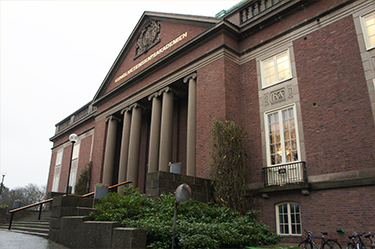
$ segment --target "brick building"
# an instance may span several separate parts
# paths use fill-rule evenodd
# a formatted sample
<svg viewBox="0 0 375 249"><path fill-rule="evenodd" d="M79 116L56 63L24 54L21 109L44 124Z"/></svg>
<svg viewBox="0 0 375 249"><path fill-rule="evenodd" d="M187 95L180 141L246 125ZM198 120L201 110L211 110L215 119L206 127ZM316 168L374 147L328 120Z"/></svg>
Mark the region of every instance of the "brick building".
<svg viewBox="0 0 375 249"><path fill-rule="evenodd" d="M74 185L81 171L88 163L92 162L90 190L99 182L114 184L129 179L145 193L147 175L159 171L169 171L169 162L181 162L181 175L210 179L210 128L215 119L232 119L248 133L246 144L248 158L246 164L248 185L246 193L249 205L259 211L259 219L283 237L283 243L300 241L304 228L318 233L325 231L339 239L343 245L352 231L375 233L375 166L375 80L375 3L371 1L332 0L328 1L304 1L250 0L241 2L232 8L211 17L145 12L134 29L96 94L90 102L56 125L56 134L50 139L53 144L47 191L64 192L72 147L68 138L71 133L78 134L78 142L74 144L70 182ZM336 229L344 229L345 233L337 233Z"/></svg>

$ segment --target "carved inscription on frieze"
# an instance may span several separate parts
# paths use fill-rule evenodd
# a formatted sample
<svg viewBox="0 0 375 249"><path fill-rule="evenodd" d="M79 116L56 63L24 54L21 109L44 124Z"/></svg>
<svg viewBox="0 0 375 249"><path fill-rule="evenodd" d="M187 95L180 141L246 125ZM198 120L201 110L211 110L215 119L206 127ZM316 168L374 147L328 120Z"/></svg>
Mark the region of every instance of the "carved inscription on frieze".
<svg viewBox="0 0 375 249"><path fill-rule="evenodd" d="M291 85L288 85L290 86L280 88L271 92L267 93L264 94L264 96L265 106L266 106L281 102L291 98L293 98L293 90Z"/></svg>

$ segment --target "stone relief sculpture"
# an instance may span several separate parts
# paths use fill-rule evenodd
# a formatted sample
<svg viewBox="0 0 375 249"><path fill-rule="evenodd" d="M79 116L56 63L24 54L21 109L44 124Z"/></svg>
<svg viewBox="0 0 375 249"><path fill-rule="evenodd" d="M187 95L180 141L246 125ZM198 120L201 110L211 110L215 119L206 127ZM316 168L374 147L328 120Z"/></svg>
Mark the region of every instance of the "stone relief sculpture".
<svg viewBox="0 0 375 249"><path fill-rule="evenodd" d="M159 42L160 42L160 22L155 20L149 19L145 21L145 22L139 37L136 44L136 54L135 58L146 52L152 47Z"/></svg>

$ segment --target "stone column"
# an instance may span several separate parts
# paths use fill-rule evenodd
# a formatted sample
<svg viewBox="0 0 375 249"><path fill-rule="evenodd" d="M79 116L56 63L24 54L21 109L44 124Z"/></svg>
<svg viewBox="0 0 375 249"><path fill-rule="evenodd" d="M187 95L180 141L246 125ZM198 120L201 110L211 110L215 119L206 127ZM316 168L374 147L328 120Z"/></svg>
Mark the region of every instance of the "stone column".
<svg viewBox="0 0 375 249"><path fill-rule="evenodd" d="M188 103L187 126L187 144L186 165L186 175L191 176L195 176L196 166L196 79L196 72L184 78L184 83L188 83Z"/></svg>
<svg viewBox="0 0 375 249"><path fill-rule="evenodd" d="M135 187L138 187L138 182L139 160L140 149L141 127L142 109L139 104L135 104L131 106L132 110L132 114L130 131L129 146L128 161L127 176L127 180L132 181L132 185Z"/></svg>
<svg viewBox="0 0 375 249"><path fill-rule="evenodd" d="M151 121L150 134L149 149L148 168L148 172L154 172L158 171L159 153L160 134L161 116L161 101L159 97L159 93L156 93L148 97L149 101L152 100Z"/></svg>
<svg viewBox="0 0 375 249"><path fill-rule="evenodd" d="M129 108L126 108L120 113L123 114L123 128L121 144L120 159L119 164L119 168L118 183L120 183L126 181L127 168L128 158L129 142L130 132L131 118L131 114ZM117 192L121 194L123 194L123 186L117 188Z"/></svg>
<svg viewBox="0 0 375 249"><path fill-rule="evenodd" d="M160 138L160 142L159 165L159 171L164 171L169 172L169 163L172 159L172 143L173 113L173 109L174 91L170 87L166 87L160 91L160 94L163 94L162 107L161 125Z"/></svg>
<svg viewBox="0 0 375 249"><path fill-rule="evenodd" d="M111 185L113 184L112 180L113 176L114 164L115 155L116 137L116 133L118 121L118 119L112 115L107 120L108 124L107 131L107 135L105 153L103 169L103 174L102 183Z"/></svg>

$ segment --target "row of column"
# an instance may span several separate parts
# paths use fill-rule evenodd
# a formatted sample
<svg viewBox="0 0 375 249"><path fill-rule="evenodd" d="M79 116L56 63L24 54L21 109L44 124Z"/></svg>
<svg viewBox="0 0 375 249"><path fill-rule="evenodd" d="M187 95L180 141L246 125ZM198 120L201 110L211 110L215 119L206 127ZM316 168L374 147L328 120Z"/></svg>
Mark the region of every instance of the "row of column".
<svg viewBox="0 0 375 249"><path fill-rule="evenodd" d="M148 172L165 171L169 172L169 163L172 159L172 151L173 109L174 96L178 93L169 87L167 87L149 96L149 101L152 101L149 152ZM140 147L142 108L139 104L135 104L121 111L123 118L123 129L121 141L118 182L122 182L127 180L132 181L134 186L138 186L139 157ZM184 79L184 83L188 83L188 103L187 126L187 148L186 175L195 176L196 153L196 76L195 72ZM116 117L112 116L107 119L108 124L105 156L103 168L103 183L112 185L115 155L116 137L117 124L119 120ZM119 192L122 192L122 188L119 188Z"/></svg>

